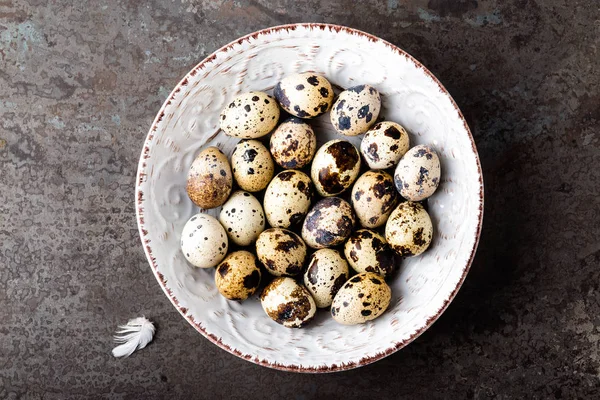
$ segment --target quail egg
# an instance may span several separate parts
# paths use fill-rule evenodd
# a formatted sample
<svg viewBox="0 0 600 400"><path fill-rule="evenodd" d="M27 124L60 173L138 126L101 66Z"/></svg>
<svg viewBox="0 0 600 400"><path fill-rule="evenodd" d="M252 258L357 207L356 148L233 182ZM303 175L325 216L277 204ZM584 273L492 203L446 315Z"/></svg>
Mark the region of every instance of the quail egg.
<svg viewBox="0 0 600 400"><path fill-rule="evenodd" d="M273 280L263 291L260 297L262 306L267 315L276 322L286 327L293 328L299 328L305 326L313 319L317 309L315 302L306 288L299 284L294 279L287 277L278 277Z"/></svg>
<svg viewBox="0 0 600 400"><path fill-rule="evenodd" d="M348 325L354 325L366 322L375 319L385 312L389 305L391 300L391 289L380 275L370 272L366 272L355 276L348 280L338 292L333 301L331 308L331 313L335 321L341 324Z"/></svg>
<svg viewBox="0 0 600 400"><path fill-rule="evenodd" d="M347 141L341 140L333 140L324 144L317 152L313 160L311 168L311 177L319 194L324 197L333 196L341 193L351 186L359 174L360 168L360 154L354 145Z"/></svg>
<svg viewBox="0 0 600 400"><path fill-rule="evenodd" d="M227 253L228 247L228 239L225 230L215 218L206 214L199 213L191 217L184 226L181 236L181 249L186 259L193 265L200 268L210 268L215 266L222 261Z"/></svg>
<svg viewBox="0 0 600 400"><path fill-rule="evenodd" d="M432 147L425 145L418 145L409 150L401 159L395 171L394 178L396 187L400 194L406 199L412 201L420 201L432 195L439 185L441 172L440 167L440 162L437 154Z"/></svg>
<svg viewBox="0 0 600 400"><path fill-rule="evenodd" d="M384 171L368 171L359 177L352 189L351 197L351 201L359 221L363 227L371 228L375 228L383 225L396 205L399 197L394 186L394 181L391 175Z"/></svg>
<svg viewBox="0 0 600 400"><path fill-rule="evenodd" d="M254 196L247 192L243 191L235 191L223 206L218 219L226 230L229 239L234 243L240 246L246 246L255 242L259 235L265 228L265 218L261 204Z"/></svg>
<svg viewBox="0 0 600 400"><path fill-rule="evenodd" d="M227 200L232 189L232 172L228 161L225 155L216 147L209 147L200 152L193 162L188 173L186 189L189 197L196 205L204 209L208 209L217 207L223 204Z"/></svg>
<svg viewBox="0 0 600 400"><path fill-rule="evenodd" d="M360 85L347 89L341 93L331 109L330 118L332 124L338 133L349 136L355 136L365 133L377 121L381 107L381 100L379 92L374 87L367 85Z"/></svg>
<svg viewBox="0 0 600 400"><path fill-rule="evenodd" d="M327 112L330 108L333 101L334 93L332 86L325 77L312 73L301 73L286 77L275 86L274 91L275 97L283 109L292 115L301 118L313 118Z"/></svg>
<svg viewBox="0 0 600 400"><path fill-rule="evenodd" d="M273 227L287 228L301 224L310 207L313 196L313 192L312 183L309 177L303 172L294 170L286 170L276 175L268 186L264 196L264 205L268 222Z"/></svg>
<svg viewBox="0 0 600 400"><path fill-rule="evenodd" d="M271 136L270 143L270 149L275 162L285 169L297 169L302 168L310 163L316 151L317 142L315 134L311 126L300 119L295 117L291 117L277 127Z"/></svg>
<svg viewBox="0 0 600 400"><path fill-rule="evenodd" d="M277 102L273 98L262 92L255 91L242 94L233 99L222 111L220 117L220 128L229 136L251 139L261 137L272 131L278 123L280 112Z"/></svg>
<svg viewBox="0 0 600 400"><path fill-rule="evenodd" d="M419 203L408 201L399 205L391 214L386 224L385 231L385 237L390 246L399 254L403 256L415 256L424 252L429 246L431 242L433 233L433 226L429 215L422 205Z"/></svg>
<svg viewBox="0 0 600 400"><path fill-rule="evenodd" d="M264 189L271 180L274 174L274 163L268 150L259 140L241 140L235 147L232 153L231 159L234 178L241 189L251 192L256 192Z"/></svg>
<svg viewBox="0 0 600 400"><path fill-rule="evenodd" d="M295 276L302 272L306 256L307 249L305 243L298 235L291 231L279 228L271 228L264 231L260 234L256 243L256 250L259 260L273 276Z"/></svg>
<svg viewBox="0 0 600 400"><path fill-rule="evenodd" d="M388 121L379 122L367 132L361 141L360 150L366 162L371 169L386 169L395 166L402 157L409 149L409 136L405 129L399 124Z"/></svg>
<svg viewBox="0 0 600 400"><path fill-rule="evenodd" d="M362 229L354 232L347 241L344 247L344 254L351 267L358 273L371 272L377 273L385 278L392 276L396 269L396 255L382 235L374 231L367 229Z"/></svg>
<svg viewBox="0 0 600 400"><path fill-rule="evenodd" d="M318 308L322 308L329 307L338 291L341 287L349 278L349 271L348 264L339 251L331 249L321 249L314 252L309 260L308 268L304 275L304 284L313 297Z"/></svg>
<svg viewBox="0 0 600 400"><path fill-rule="evenodd" d="M355 223L355 216L351 206L343 199L336 197L331 197L320 200L309 212L302 226L302 237L308 246L317 249L335 246L344 242L351 233Z"/></svg>
<svg viewBox="0 0 600 400"><path fill-rule="evenodd" d="M243 301L255 293L260 283L261 275L260 268L254 255L250 252L241 250L242 251L236 251L230 254L217 266L215 276L215 283L218 290L226 299Z"/></svg>

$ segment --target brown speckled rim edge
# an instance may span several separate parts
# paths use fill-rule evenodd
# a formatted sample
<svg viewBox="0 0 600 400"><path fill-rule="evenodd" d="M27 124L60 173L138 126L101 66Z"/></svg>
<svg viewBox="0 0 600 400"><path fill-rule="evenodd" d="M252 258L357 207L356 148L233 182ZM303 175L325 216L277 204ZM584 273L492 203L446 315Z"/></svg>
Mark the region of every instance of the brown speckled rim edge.
<svg viewBox="0 0 600 400"><path fill-rule="evenodd" d="M152 125L145 141L139 163L136 184L136 217L140 236L146 256L159 283L165 293L182 316L204 336L219 347L241 358L263 366L285 371L308 373L323 373L343 371L352 369L372 363L392 354L411 343L425 331L442 315L456 295L463 283L473 261L482 229L484 198L483 175L477 149L470 130L462 113L454 100L446 89L433 74L412 56L391 43L365 32L359 30L338 25L319 23L297 23L277 26L261 30L242 37L222 47L210 55L194 67L176 86L162 106ZM440 91L448 96L463 123L470 140L477 165L480 186L479 191L479 218L473 247L461 277L455 288L435 315L429 318L424 325L404 341L395 344L384 351L361 359L357 362L339 365L334 364L317 367L305 367L297 365L284 365L270 362L245 354L224 344L219 337L208 333L199 321L195 321L192 316L186 315L188 309L180 305L178 300L167 286L165 278L158 270L156 260L153 256L149 241L145 237L149 234L145 227L143 212L144 193L140 190L140 185L146 177L146 161L149 157L150 147L159 124L165 114L165 110L183 86L187 85L189 76L193 76L207 64L216 58L217 54L227 51L235 45L262 35L284 30L294 30L298 27L335 31L336 32L344 31L354 35L362 36L373 42L380 42L393 51L411 60L417 67L422 69L439 87Z"/></svg>

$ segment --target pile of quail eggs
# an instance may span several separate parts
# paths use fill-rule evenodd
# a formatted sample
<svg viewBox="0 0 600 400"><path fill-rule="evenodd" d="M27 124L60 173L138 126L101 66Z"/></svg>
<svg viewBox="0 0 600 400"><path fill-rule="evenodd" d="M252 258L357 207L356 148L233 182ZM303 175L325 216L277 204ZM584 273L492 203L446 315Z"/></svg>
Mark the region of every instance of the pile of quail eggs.
<svg viewBox="0 0 600 400"><path fill-rule="evenodd" d="M334 321L348 325L363 323L382 315L390 304L391 290L385 280L393 279L401 258L422 254L431 242L433 230L431 219L421 201L433 194L440 181L440 164L437 154L429 145L410 147L408 134L400 124L389 121L378 121L381 104L380 93L373 86L361 85L344 90L334 99L334 89L325 77L312 73L303 73L284 78L274 89L274 97L255 91L239 95L225 107L220 116L220 125L225 134L241 139L232 152L230 160L216 147L204 148L190 167L187 182L187 192L191 200L202 209L221 208L218 220L204 213L193 215L183 229L181 243L183 254L190 263L199 268L215 268L215 283L220 294L231 300L243 301L259 291L262 307L269 317L286 327L303 327L312 320L318 308L329 308ZM341 138L329 141L317 149L317 134L307 121L329 111L332 125ZM359 149L342 137L364 135Z"/></svg>

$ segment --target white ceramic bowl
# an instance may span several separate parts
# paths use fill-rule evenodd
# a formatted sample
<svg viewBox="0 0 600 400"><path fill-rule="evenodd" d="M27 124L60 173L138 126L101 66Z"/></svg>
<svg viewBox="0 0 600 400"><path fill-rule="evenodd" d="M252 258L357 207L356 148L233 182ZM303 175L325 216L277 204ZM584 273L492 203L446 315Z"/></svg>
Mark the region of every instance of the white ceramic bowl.
<svg viewBox="0 0 600 400"><path fill-rule="evenodd" d="M328 372L350 369L376 361L407 345L429 327L442 313L454 297L465 278L473 258L481 229L483 206L483 181L476 148L464 118L448 92L428 70L408 54L391 44L366 33L340 26L320 24L297 24L276 27L253 33L223 47L198 64L175 88L161 108L149 132L140 158L136 188L136 206L139 229L145 252L155 275L164 291L178 310L198 331L215 344L242 358L268 367L301 372ZM385 119L401 123L410 132L411 146L427 143L433 145L441 159L442 179L438 190L428 201L435 232L431 247L423 255L404 260L399 274L392 283L393 297L388 311L375 321L356 326L340 326L324 311L305 329L287 329L266 317L256 297L241 304L224 299L215 288L213 269L196 269L187 263L180 250L180 233L187 219L198 210L185 194L186 174L196 154L207 145L216 145L229 156L238 140L224 135L219 129L219 112L235 95L251 90L271 91L275 84L286 75L311 70L324 75L334 84L344 88L363 83L375 86L382 94L383 104L381 114ZM312 122L321 143L337 136L331 128L327 114ZM358 145L361 137L347 138ZM209 210L210 215L217 215L217 210Z"/></svg>

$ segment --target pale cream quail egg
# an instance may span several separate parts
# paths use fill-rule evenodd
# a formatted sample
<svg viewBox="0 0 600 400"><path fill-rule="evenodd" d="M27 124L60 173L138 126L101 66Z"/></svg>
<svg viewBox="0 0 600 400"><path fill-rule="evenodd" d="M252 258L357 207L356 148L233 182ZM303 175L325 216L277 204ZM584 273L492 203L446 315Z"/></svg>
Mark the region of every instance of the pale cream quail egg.
<svg viewBox="0 0 600 400"><path fill-rule="evenodd" d="M200 268L210 268L216 266L226 256L228 248L228 240L224 227L213 217L206 214L199 213L191 217L184 226L181 236L181 249L186 259L193 265Z"/></svg>
<svg viewBox="0 0 600 400"><path fill-rule="evenodd" d="M425 199L433 194L439 185L441 173L440 162L437 154L433 148L427 145L418 145L409 150L401 159L395 171L394 177L395 185L401 196L410 201L420 201Z"/></svg>
<svg viewBox="0 0 600 400"><path fill-rule="evenodd" d="M262 307L268 316L273 320L286 327L293 328L299 328L304 326L310 322L314 317L317 309L315 302L306 288L299 284L294 279L287 277L278 277L265 287L260 297Z"/></svg>
<svg viewBox="0 0 600 400"><path fill-rule="evenodd" d="M351 197L351 201L358 219L363 227L370 228L375 228L383 225L396 205L399 197L394 185L394 181L391 175L384 171L368 171L359 177L352 189Z"/></svg>
<svg viewBox="0 0 600 400"><path fill-rule="evenodd" d="M275 86L274 91L274 95L282 108L292 115L301 118L313 118L322 114L328 111L332 105L334 94L333 88L326 78L317 74L311 73L301 73L286 77Z"/></svg>
<svg viewBox="0 0 600 400"><path fill-rule="evenodd" d="M345 244L344 251L345 256L353 270L359 273L372 272L379 274L385 278L389 278L396 270L396 254L386 241L382 235L370 229L362 229L354 232L349 238Z"/></svg>
<svg viewBox="0 0 600 400"><path fill-rule="evenodd" d="M338 97L331 110L330 117L331 123L339 134L350 136L355 136L365 133L377 121L381 107L381 100L379 92L374 87L367 85L360 85L348 89L342 92Z"/></svg>
<svg viewBox="0 0 600 400"><path fill-rule="evenodd" d="M304 276L304 284L313 297L318 308L322 308L329 307L338 291L341 287L349 278L349 270L347 262L338 250L330 249L321 249L313 253L309 260L308 266Z"/></svg>
<svg viewBox="0 0 600 400"><path fill-rule="evenodd" d="M302 223L310 207L313 196L313 192L312 183L309 177L303 172L294 170L286 170L276 175L268 186L264 196L264 206L269 224L273 227L287 228L291 226L296 226Z"/></svg>
<svg viewBox="0 0 600 400"><path fill-rule="evenodd" d="M232 242L240 246L246 246L255 242L259 235L265 228L265 218L261 204L254 196L247 192L243 191L235 191L223 206L220 212L219 219L222 225L226 230L228 237Z"/></svg>
<svg viewBox="0 0 600 400"><path fill-rule="evenodd" d="M265 93L257 91L244 93L234 98L223 110L220 116L220 128L229 136L250 139L261 137L272 131L278 123L280 112L279 108L275 99Z"/></svg>
<svg viewBox="0 0 600 400"><path fill-rule="evenodd" d="M408 201L400 204L391 214L386 224L385 231L385 238L389 245L399 254L403 256L415 256L424 252L429 246L431 242L433 234L433 226L429 215L422 205L419 203Z"/></svg>
<svg viewBox="0 0 600 400"><path fill-rule="evenodd" d="M395 166L402 157L409 149L409 137L407 132L401 125L394 122L386 121L378 123L367 132L361 141L360 150L366 162L371 169L386 169Z"/></svg>
<svg viewBox="0 0 600 400"><path fill-rule="evenodd" d="M351 278L344 284L335 297L331 306L331 314L336 322L346 325L354 325L366 322L375 319L385 312L389 305L391 300L391 290L384 280L383 276L370 272L366 272L355 276Z"/></svg>
<svg viewBox="0 0 600 400"><path fill-rule="evenodd" d="M234 178L241 189L251 192L256 192L264 189L269 183L273 177L275 168L273 160L268 150L263 143L257 140L241 140L235 147L232 153L231 158Z"/></svg>

